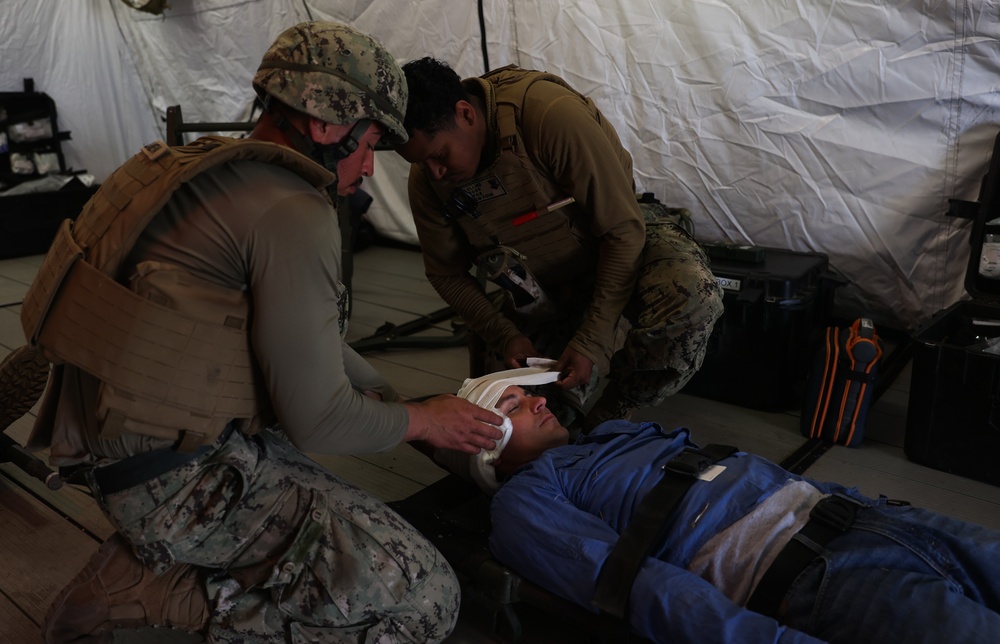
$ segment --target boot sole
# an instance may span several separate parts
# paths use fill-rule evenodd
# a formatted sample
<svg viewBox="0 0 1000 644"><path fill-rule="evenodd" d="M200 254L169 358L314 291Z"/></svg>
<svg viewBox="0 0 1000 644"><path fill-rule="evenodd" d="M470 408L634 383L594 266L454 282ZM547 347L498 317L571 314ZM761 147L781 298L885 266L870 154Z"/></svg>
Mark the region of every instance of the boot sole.
<svg viewBox="0 0 1000 644"><path fill-rule="evenodd" d="M0 364L0 432L4 430L31 410L43 393L47 384L50 366L38 348L29 346L22 346L10 353Z"/></svg>

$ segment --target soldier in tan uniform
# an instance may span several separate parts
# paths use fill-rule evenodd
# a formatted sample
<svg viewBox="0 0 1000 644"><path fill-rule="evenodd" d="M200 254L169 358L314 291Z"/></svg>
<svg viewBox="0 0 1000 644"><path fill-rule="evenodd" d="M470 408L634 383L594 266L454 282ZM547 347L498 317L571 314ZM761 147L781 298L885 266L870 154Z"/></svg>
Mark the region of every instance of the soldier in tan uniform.
<svg viewBox="0 0 1000 644"><path fill-rule="evenodd" d="M115 627L166 626L204 633L211 641L270 642L442 641L458 617L459 589L454 573L435 548L384 504L315 464L302 453L374 453L415 438L472 453L495 446L500 417L450 395L405 404L384 379L342 340L347 318L345 290L339 282L341 240L330 194L349 195L372 170L374 147L383 136L398 144L407 138L402 123L407 93L405 78L391 54L369 37L338 23L310 22L286 30L265 54L253 83L266 108L248 140L207 137L180 149L152 143L111 175L75 222L65 222L23 304L22 321L31 346L54 365L30 444L50 447L51 463L83 477L117 531L55 601L42 629L48 643L108 638ZM2 366L11 373L31 373L32 351L20 351Z"/></svg>
<svg viewBox="0 0 1000 644"><path fill-rule="evenodd" d="M626 418L638 407L654 405L681 389L700 367L714 323L722 313L722 296L704 253L683 226L687 212L637 200L632 175L632 159L597 106L555 75L508 66L463 82L448 66L429 57L404 64L410 95L405 123L410 139L396 150L410 163L409 197L429 280L445 300L510 368L524 366L527 356L556 357L562 390L592 387L595 372L610 374L601 399L581 405L590 409L582 425L584 432L611 418ZM509 294L500 307L483 292L482 278L494 280ZM630 327L623 343L616 343L616 330L623 316Z"/></svg>

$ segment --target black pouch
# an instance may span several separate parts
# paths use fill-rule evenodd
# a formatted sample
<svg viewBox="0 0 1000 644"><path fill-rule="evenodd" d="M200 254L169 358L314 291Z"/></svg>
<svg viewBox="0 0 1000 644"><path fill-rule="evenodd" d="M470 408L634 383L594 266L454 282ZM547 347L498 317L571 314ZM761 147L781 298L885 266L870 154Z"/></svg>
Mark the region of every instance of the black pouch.
<svg viewBox="0 0 1000 644"><path fill-rule="evenodd" d="M807 392L801 416L801 431L807 438L819 438L851 447L860 445L865 429L867 413L872 401L879 364L883 356L883 345L871 320L860 317L848 328L828 327L825 332L824 341L808 379Z"/></svg>

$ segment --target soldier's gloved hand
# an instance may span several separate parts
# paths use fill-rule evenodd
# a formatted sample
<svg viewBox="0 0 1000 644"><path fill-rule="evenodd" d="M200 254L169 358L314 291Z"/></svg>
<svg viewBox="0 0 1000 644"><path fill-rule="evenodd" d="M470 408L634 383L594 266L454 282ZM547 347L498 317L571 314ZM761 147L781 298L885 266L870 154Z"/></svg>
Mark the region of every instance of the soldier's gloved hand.
<svg viewBox="0 0 1000 644"><path fill-rule="evenodd" d="M482 449L494 449L497 441L503 437L503 433L495 426L503 424L503 417L466 400L451 394L444 394L419 402L411 402L405 403L409 413L410 423L404 441L423 440L435 447L455 450L475 455Z"/></svg>
<svg viewBox="0 0 1000 644"><path fill-rule="evenodd" d="M580 385L590 383L594 364L588 357L567 346L553 369L560 372L561 378L555 382L559 387L567 390Z"/></svg>
<svg viewBox="0 0 1000 644"><path fill-rule="evenodd" d="M532 357L542 357L541 353L537 351L532 342L527 336L519 335L513 338L508 342L504 352L504 363L507 368L519 368L527 366L527 358Z"/></svg>

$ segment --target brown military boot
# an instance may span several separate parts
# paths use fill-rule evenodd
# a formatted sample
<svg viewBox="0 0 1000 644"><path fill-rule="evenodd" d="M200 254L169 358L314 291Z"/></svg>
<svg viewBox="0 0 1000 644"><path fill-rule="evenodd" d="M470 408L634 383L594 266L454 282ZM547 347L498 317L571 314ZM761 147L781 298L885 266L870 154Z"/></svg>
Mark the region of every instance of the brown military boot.
<svg viewBox="0 0 1000 644"><path fill-rule="evenodd" d="M4 430L30 410L42 395L48 379L49 365L39 349L29 346L23 346L16 349L6 356L0 364L0 431Z"/></svg>
<svg viewBox="0 0 1000 644"><path fill-rule="evenodd" d="M61 644L74 641L89 642L112 641L112 631L119 628L134 629L150 626L165 626L192 632L202 631L206 627L210 612L204 585L193 565L177 564L158 577L138 560L127 542L116 533L102 545L81 571L55 599L42 626L43 639L50 644Z"/></svg>

